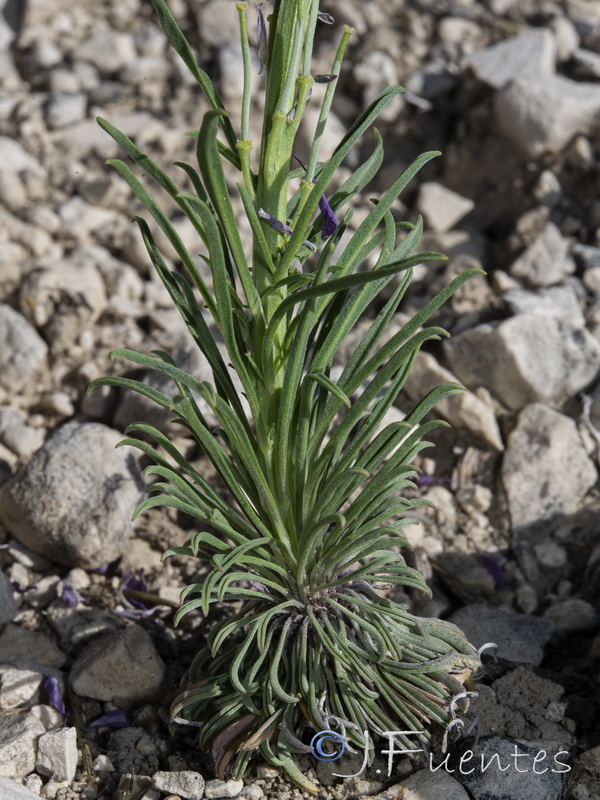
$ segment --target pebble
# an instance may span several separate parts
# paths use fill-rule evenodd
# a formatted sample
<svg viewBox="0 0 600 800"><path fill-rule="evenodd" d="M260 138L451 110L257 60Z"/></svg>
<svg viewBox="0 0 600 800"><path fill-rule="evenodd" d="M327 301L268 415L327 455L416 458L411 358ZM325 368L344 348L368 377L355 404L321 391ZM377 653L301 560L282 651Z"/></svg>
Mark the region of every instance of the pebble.
<svg viewBox="0 0 600 800"><path fill-rule="evenodd" d="M212 800L218 798L233 798L238 796L241 792L244 786L243 780L229 780L225 781L221 780L211 780L206 783L205 790L205 796L208 800Z"/></svg>
<svg viewBox="0 0 600 800"><path fill-rule="evenodd" d="M0 776L0 800L39 800L40 796L38 792L33 792L18 782L5 777Z"/></svg>
<svg viewBox="0 0 600 800"><path fill-rule="evenodd" d="M75 49L75 57L79 59L90 63L103 74L107 75L119 72L129 64L135 61L137 56L134 40L130 34L111 30L105 30L94 33Z"/></svg>
<svg viewBox="0 0 600 800"><path fill-rule="evenodd" d="M435 182L427 182L421 184L417 201L418 210L423 216L428 227L436 233L445 233L452 229L456 224L473 209L475 204L471 199L465 198L453 191Z"/></svg>
<svg viewBox="0 0 600 800"><path fill-rule="evenodd" d="M577 292L573 286L567 284L534 290L510 289L503 293L503 299L513 315L530 312L546 315L552 317L569 317L579 327L584 328L585 320Z"/></svg>
<svg viewBox="0 0 600 800"><path fill-rule="evenodd" d="M21 391L44 363L49 347L23 316L7 305L0 304L0 341L4 344L0 349L0 387L4 387L14 393Z"/></svg>
<svg viewBox="0 0 600 800"><path fill-rule="evenodd" d="M48 126L52 129L62 128L79 122L85 118L87 106L87 97L85 93L79 92L52 92L48 99L46 107L46 119Z"/></svg>
<svg viewBox="0 0 600 800"><path fill-rule="evenodd" d="M0 727L0 776L8 778L20 778L24 777L34 770L36 761L37 739L46 732L41 722L32 713L5 716Z"/></svg>
<svg viewBox="0 0 600 800"><path fill-rule="evenodd" d="M5 662L17 663L25 665L38 665L42 667L58 669L64 665L67 657L56 645L41 632L19 627L13 623L6 625L0 636L0 663Z"/></svg>
<svg viewBox="0 0 600 800"><path fill-rule="evenodd" d="M551 606L544 612L544 617L553 623L558 633L565 634L588 631L598 626L599 619L598 613L590 603L577 598L571 598L562 601Z"/></svg>
<svg viewBox="0 0 600 800"><path fill-rule="evenodd" d="M443 798L447 800L469 800L469 795L460 783L453 776L446 772L433 772L428 769L414 773L403 781L404 792L401 796L403 800L439 800Z"/></svg>
<svg viewBox="0 0 600 800"><path fill-rule="evenodd" d="M576 134L590 131L600 110L600 86L590 83L579 83L560 76L549 75L541 79L515 79L496 94L495 101L495 115L499 127L515 146L519 154L528 159L538 159L546 153L559 153Z"/></svg>
<svg viewBox="0 0 600 800"><path fill-rule="evenodd" d="M539 665L544 657L544 651L554 629L553 624L548 620L526 614L519 614L483 604L472 604L463 607L451 616L450 621L459 626L471 644L478 648L489 641L497 644L499 657L509 660Z"/></svg>
<svg viewBox="0 0 600 800"><path fill-rule="evenodd" d="M592 334L568 317L552 317L534 312L524 312L499 323L487 323L457 334L443 344L452 371L472 391L481 386L485 387L508 408L516 411L533 402L563 403L593 382L600 368L600 347Z"/></svg>
<svg viewBox="0 0 600 800"><path fill-rule="evenodd" d="M539 564L543 567L553 569L565 566L568 560L568 554L564 547L555 542L548 541L534 545L534 551Z"/></svg>
<svg viewBox="0 0 600 800"><path fill-rule="evenodd" d="M9 578L0 569L0 626L12 621L16 616L18 608L12 584Z"/></svg>
<svg viewBox="0 0 600 800"><path fill-rule="evenodd" d="M515 79L533 79L543 75L553 73L556 59L556 47L555 38L549 30L542 28L527 30L517 35L501 41L489 47L474 53L470 59L470 64L475 74L479 79L495 89L500 89Z"/></svg>
<svg viewBox="0 0 600 800"><path fill-rule="evenodd" d="M587 245L582 243L575 243L571 248L571 252L577 263L583 270L586 270L600 268L600 247L596 247L591 245Z"/></svg>
<svg viewBox="0 0 600 800"><path fill-rule="evenodd" d="M509 271L513 277L523 280L531 286L536 287L548 287L562 282L575 271L575 266L568 254L568 244L561 234L559 229L552 223L548 223L536 239L511 266Z"/></svg>
<svg viewBox="0 0 600 800"><path fill-rule="evenodd" d="M0 666L0 710L6 710L16 708L27 703L32 703L36 697L44 676L37 672L10 666Z"/></svg>
<svg viewBox="0 0 600 800"><path fill-rule="evenodd" d="M142 496L143 486L137 461L129 450L114 448L122 438L117 432L99 423L83 423L73 420L59 428L16 476L0 488L0 520L10 532L27 546L60 564L91 569L114 560L121 555L132 528L131 513Z"/></svg>
<svg viewBox="0 0 600 800"><path fill-rule="evenodd" d="M183 800L202 800L204 795L205 781L201 774L191 771L182 771L166 772L158 771L153 776L153 784L155 788L161 792L179 796Z"/></svg>
<svg viewBox="0 0 600 800"><path fill-rule="evenodd" d="M74 779L77 767L78 756L77 745L77 733L75 727L65 727L60 730L43 733L38 742L36 766L36 770L42 775L51 777L55 781L71 783Z"/></svg>
<svg viewBox="0 0 600 800"><path fill-rule="evenodd" d="M45 438L45 430L38 428L33 428L25 423L22 412L11 408L0 408L0 442L21 458L27 458L40 448Z"/></svg>
<svg viewBox="0 0 600 800"><path fill-rule="evenodd" d="M518 418L517 424L509 436L502 466L502 479L507 501L513 532L520 534L546 533L553 520L576 513L582 499L597 480L597 472L593 462L587 454L580 439L575 422L570 418L541 404L532 404L522 411Z"/></svg>
<svg viewBox="0 0 600 800"><path fill-rule="evenodd" d="M117 707L125 708L155 699L163 687L165 676L165 666L148 634L139 625L131 625L124 630L90 643L75 660L70 675L70 682L73 689L78 695L104 701L114 702Z"/></svg>

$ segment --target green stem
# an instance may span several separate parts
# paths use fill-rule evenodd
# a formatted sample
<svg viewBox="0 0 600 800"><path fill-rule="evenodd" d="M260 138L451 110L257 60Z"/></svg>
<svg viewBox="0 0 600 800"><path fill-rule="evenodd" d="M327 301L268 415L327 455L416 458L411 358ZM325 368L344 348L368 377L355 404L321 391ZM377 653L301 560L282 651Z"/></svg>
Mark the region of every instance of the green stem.
<svg viewBox="0 0 600 800"><path fill-rule="evenodd" d="M243 94L241 124L241 139L245 141L249 140L249 125L251 94L252 85L251 80L251 63L250 48L248 40L247 23L246 12L248 8L248 2L245 0L236 3L236 7L239 13L239 18L244 80L243 81Z"/></svg>

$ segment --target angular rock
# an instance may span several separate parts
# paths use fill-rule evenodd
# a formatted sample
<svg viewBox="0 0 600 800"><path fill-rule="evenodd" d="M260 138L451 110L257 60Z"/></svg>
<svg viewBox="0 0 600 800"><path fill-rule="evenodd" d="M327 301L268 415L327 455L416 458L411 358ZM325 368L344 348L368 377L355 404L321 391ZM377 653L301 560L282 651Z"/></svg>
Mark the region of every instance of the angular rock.
<svg viewBox="0 0 600 800"><path fill-rule="evenodd" d="M437 233L445 233L454 227L456 223L474 208L474 202L454 192L435 182L427 182L420 185L417 204L419 211L423 216L430 229Z"/></svg>
<svg viewBox="0 0 600 800"><path fill-rule="evenodd" d="M502 451L504 447L494 411L476 395L465 389L461 394L451 396L438 404L436 409L451 425L468 431L494 450ZM456 377L450 372L441 367L433 356L422 351L414 362L404 389L413 401L417 401L441 384L448 382L457 383Z"/></svg>
<svg viewBox="0 0 600 800"><path fill-rule="evenodd" d="M551 32L543 27L524 31L516 36L511 37L473 54L470 59L470 66L479 79L496 89L500 89L516 78L529 79L553 73L556 59L556 48L555 39Z"/></svg>
<svg viewBox="0 0 600 800"><path fill-rule="evenodd" d="M411 775L403 781L404 793L401 800L438 800L442 798L446 800L469 800L469 796L461 784L451 775L445 771L435 772L428 769L417 772ZM390 795L394 796L392 791L397 787L391 787Z"/></svg>
<svg viewBox="0 0 600 800"><path fill-rule="evenodd" d="M43 677L39 672L35 672L10 666L0 666L0 710L6 710L15 708L26 703L30 703L36 696L39 690Z"/></svg>
<svg viewBox="0 0 600 800"><path fill-rule="evenodd" d="M99 423L81 423L73 420L58 429L20 472L0 488L0 520L15 537L32 549L63 565L94 568L120 557L132 529L131 513L142 496L143 484L137 462L131 451L113 449L122 437L117 432Z"/></svg>
<svg viewBox="0 0 600 800"><path fill-rule="evenodd" d="M110 701L121 707L126 707L156 698L163 686L165 675L165 666L149 636L142 628L132 624L124 630L93 642L85 648L75 661L71 671L70 680L73 690L79 695L103 701Z"/></svg>
<svg viewBox="0 0 600 800"><path fill-rule="evenodd" d="M76 49L75 54L77 58L92 64L103 74L107 74L119 72L128 64L136 60L137 56L133 37L129 34L111 30L104 30L93 34L88 38Z"/></svg>
<svg viewBox="0 0 600 800"><path fill-rule="evenodd" d="M479 742L473 759L465 762L461 780L468 789L473 800L505 800L520 797L530 800L559 800L563 797L562 772L566 772L569 767L559 766L558 761L567 762L568 752L564 752L555 762L556 753L550 752L540 753L544 748L530 743L520 742L507 737L491 736L482 738ZM484 765L488 765L485 770L482 766L482 757Z"/></svg>
<svg viewBox="0 0 600 800"><path fill-rule="evenodd" d="M530 312L547 315L553 317L569 317L582 329L586 323L576 290L570 285L563 286L553 286L535 291L520 289L508 289L502 295L505 302L513 315Z"/></svg>
<svg viewBox="0 0 600 800"><path fill-rule="evenodd" d="M600 110L600 85L589 83L579 83L560 76L549 75L541 79L516 79L499 91L495 98L495 115L499 127L512 142L523 157L531 159L540 158L543 154L560 152L575 135L589 132Z"/></svg>
<svg viewBox="0 0 600 800"><path fill-rule="evenodd" d="M599 616L595 608L589 603L583 600L576 598L570 598L559 602L549 607L544 613L544 617L552 622L558 633L567 634L591 630L597 627L599 620Z"/></svg>
<svg viewBox="0 0 600 800"><path fill-rule="evenodd" d="M31 791L20 783L4 777L0 777L0 800L39 800L40 795Z"/></svg>
<svg viewBox="0 0 600 800"><path fill-rule="evenodd" d="M12 392L17 392L25 386L42 365L48 352L47 345L25 318L9 306L0 304L0 341L2 345L0 349L0 387L4 387Z"/></svg>
<svg viewBox="0 0 600 800"><path fill-rule="evenodd" d="M50 128L54 129L61 128L77 123L84 119L86 112L87 102L87 98L85 94L81 92L52 92L49 97L46 108L46 119Z"/></svg>
<svg viewBox="0 0 600 800"><path fill-rule="evenodd" d="M12 408L0 409L0 442L17 455L24 458L31 456L43 444L45 433L44 429L31 427L25 423L21 412Z"/></svg>
<svg viewBox="0 0 600 800"><path fill-rule="evenodd" d="M512 265L509 271L512 276L523 280L533 287L544 287L559 283L574 272L575 266L568 254L568 244L554 223L548 223L534 242L521 255Z"/></svg>
<svg viewBox="0 0 600 800"><path fill-rule="evenodd" d="M11 582L7 575L0 571L0 626L12 621L16 616L18 608L14 593L13 587Z"/></svg>
<svg viewBox="0 0 600 800"><path fill-rule="evenodd" d="M548 530L548 525L576 512L582 499L597 480L597 473L593 462L588 456L580 439L575 422L570 418L541 404L533 404L524 409L519 416L517 424L509 436L502 466L502 479L507 498L513 532L524 534L533 534Z"/></svg>
<svg viewBox="0 0 600 800"><path fill-rule="evenodd" d="M74 779L76 771L78 756L76 727L67 727L60 730L45 733L39 738L38 743L36 766L36 771L42 775L49 776L56 781L64 781L71 783Z"/></svg>
<svg viewBox="0 0 600 800"><path fill-rule="evenodd" d="M573 766L573 770L567 779L568 791L568 796L574 800L593 800L600 796L600 746L597 746L581 754L577 761Z"/></svg>
<svg viewBox="0 0 600 800"><path fill-rule="evenodd" d="M3 717L0 727L0 776L8 778L19 778L24 777L35 769L37 741L41 735L46 732L42 724L33 714L20 714Z"/></svg>
<svg viewBox="0 0 600 800"><path fill-rule="evenodd" d="M191 771L181 771L169 772L159 771L154 774L153 779L153 784L155 788L161 792L179 796L183 800L202 800L204 793L205 782L203 777L200 773Z"/></svg>
<svg viewBox="0 0 600 800"><path fill-rule="evenodd" d="M529 403L540 401L551 403L562 403L593 382L600 368L600 346L591 334L568 317L551 317L533 312L519 314L503 322L481 325L458 334L443 344L452 370L467 387L473 390L481 386L486 388L511 410L519 410Z"/></svg>
<svg viewBox="0 0 600 800"><path fill-rule="evenodd" d="M464 607L451 616L450 621L459 626L473 646L477 648L488 642L494 642L498 647L498 656L508 660L539 665L543 659L545 647L553 632L553 625L547 620L524 614L519 614L483 604L471 604Z"/></svg>
<svg viewBox="0 0 600 800"><path fill-rule="evenodd" d="M39 665L48 668L60 668L66 662L66 655L41 632L28 630L9 623L0 634L0 663L5 662L27 666Z"/></svg>

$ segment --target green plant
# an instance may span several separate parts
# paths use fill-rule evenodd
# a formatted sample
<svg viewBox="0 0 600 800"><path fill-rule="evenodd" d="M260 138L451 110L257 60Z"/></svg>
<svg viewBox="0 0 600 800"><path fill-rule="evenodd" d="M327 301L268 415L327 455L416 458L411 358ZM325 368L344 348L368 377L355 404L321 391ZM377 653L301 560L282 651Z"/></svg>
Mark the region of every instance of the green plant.
<svg viewBox="0 0 600 800"><path fill-rule="evenodd" d="M343 209L372 179L383 162L382 138L374 129L374 151L327 200L325 194L340 164L402 87L388 88L352 125L328 161L318 162L319 147L351 30L345 27L329 74L316 79L327 84L306 167L292 169L293 143L312 89L311 56L316 24L333 20L318 9L318 0L279 0L266 24L259 4L259 54L267 74L262 134L254 165L250 138L251 66L245 2L238 2L244 70L244 90L239 140L213 83L198 65L164 0L151 0L165 33L199 84L211 106L197 132L197 167L179 162L191 189L184 192L130 140L105 120L98 121L136 163L169 194L187 216L205 247L214 293L166 215L124 161L111 161L175 248L182 270L169 270L144 219L135 218L153 264L214 374L214 386L180 370L166 351L145 355L123 349L110 354L171 376L179 392L175 400L138 381L112 376L94 382L133 389L168 409L190 431L226 485L232 500L220 496L161 432L141 421L127 428L155 441L128 438L120 444L136 446L154 460L145 473L159 478L134 514L162 505L177 508L203 523L185 547L174 547L164 555L184 554L209 562L205 582L186 587L176 620L198 608L206 615L214 604L241 601L238 611L215 624L188 672L188 683L173 707L173 715L200 722L200 746L213 749L217 774L223 776L228 764L239 777L256 749L303 787L316 791L292 759L293 752L308 752L308 733L334 727L361 748L364 730L377 734L400 727L422 728L451 719L451 701L479 660L461 632L447 622L415 617L380 591L398 585L429 592L423 578L399 555L407 511L426 502L401 496L418 474L411 461L428 443L422 438L441 421L422 421L438 401L461 390L455 383L441 386L421 400L403 420L378 430L424 342L447 335L440 327L421 327L475 270L454 279L381 348L377 345L407 290L414 265L443 258L439 253L415 253L423 223L396 222L391 206L412 177L438 153L425 153L403 172L341 247L353 212ZM335 381L330 376L332 361L341 343L395 275L401 278ZM253 234L251 254L241 240L232 202L238 194ZM206 325L203 304L221 332L229 366ZM220 425L212 430L196 404L199 396L209 405ZM230 195L223 162L227 161L242 177ZM235 369L250 411L248 417L228 368ZM358 271L372 253L378 255L372 269Z"/></svg>

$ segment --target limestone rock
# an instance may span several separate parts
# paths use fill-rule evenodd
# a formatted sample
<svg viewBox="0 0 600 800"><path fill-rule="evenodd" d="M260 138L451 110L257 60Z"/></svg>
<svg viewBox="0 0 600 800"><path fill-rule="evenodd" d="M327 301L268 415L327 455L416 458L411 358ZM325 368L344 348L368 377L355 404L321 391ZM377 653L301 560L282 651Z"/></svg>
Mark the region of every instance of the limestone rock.
<svg viewBox="0 0 600 800"><path fill-rule="evenodd" d="M153 783L155 788L163 793L167 793L178 796L184 800L203 800L205 783L203 776L197 772L189 771L164 772L156 772L153 777Z"/></svg>
<svg viewBox="0 0 600 800"><path fill-rule="evenodd" d="M588 456L581 441L574 420L541 404L532 404L521 412L516 426L509 436L502 466L502 479L507 498L513 531L521 533L533 533L548 529L548 525L566 515L575 513L582 499L597 480L597 473L593 462Z"/></svg>
<svg viewBox="0 0 600 800"><path fill-rule="evenodd" d="M9 715L3 718L0 727L0 776L8 778L16 778L25 777L35 768L37 741L41 735L45 733L43 725L34 715L30 714Z"/></svg>
<svg viewBox="0 0 600 800"><path fill-rule="evenodd" d="M524 80L538 77L545 74L553 74L556 58L556 47L555 38L549 30L542 28L534 28L523 32L477 52L471 56L470 64L476 76L482 81L496 89L500 89L513 80L519 78Z"/></svg>
<svg viewBox="0 0 600 800"><path fill-rule="evenodd" d="M575 266L572 260L568 255L568 245L557 227L552 223L548 223L538 237L511 266L510 274L514 277L524 280L530 285L536 287L546 287L559 283L574 272Z"/></svg>
<svg viewBox="0 0 600 800"><path fill-rule="evenodd" d="M418 208L429 228L436 233L445 233L454 227L456 223L460 220L474 208L474 202L458 194L435 182L426 182L421 185L418 197Z"/></svg>
<svg viewBox="0 0 600 800"><path fill-rule="evenodd" d="M47 354L48 347L35 330L23 316L7 305L0 305L0 341L2 345L0 349L0 387L4 387L12 392L17 392L25 386L42 365Z"/></svg>
<svg viewBox="0 0 600 800"><path fill-rule="evenodd" d="M40 774L51 777L56 781L64 781L71 783L74 779L77 766L78 753L77 748L77 733L75 727L67 727L60 730L43 733L38 742L36 769Z"/></svg>
<svg viewBox="0 0 600 800"><path fill-rule="evenodd" d="M132 529L131 514L142 495L143 487L138 464L130 450L114 449L121 437L117 432L99 423L81 423L73 420L58 429L20 472L0 489L0 520L11 533L28 547L62 565L94 568L116 559L121 553Z"/></svg>

